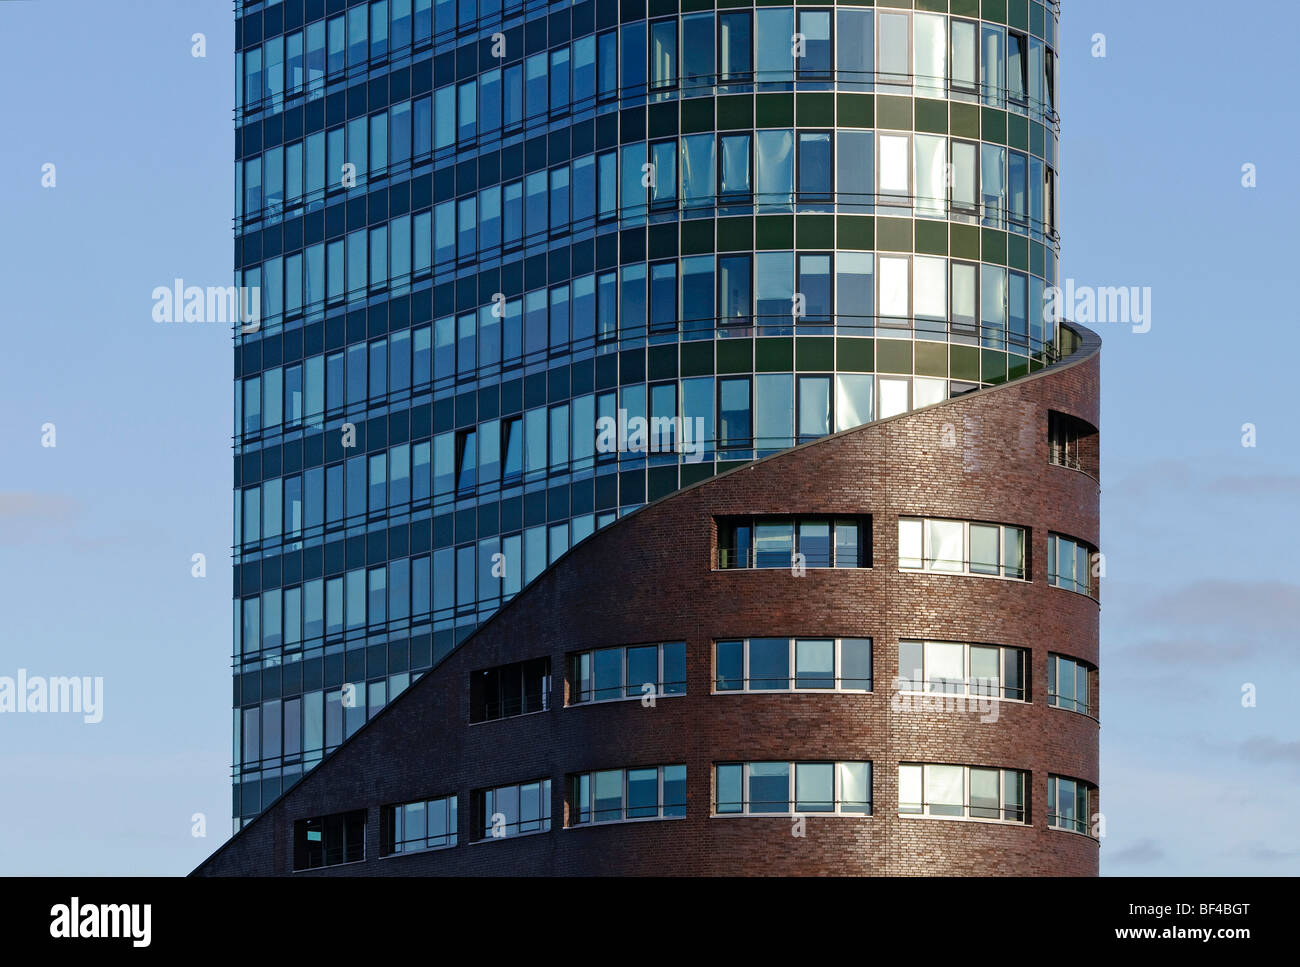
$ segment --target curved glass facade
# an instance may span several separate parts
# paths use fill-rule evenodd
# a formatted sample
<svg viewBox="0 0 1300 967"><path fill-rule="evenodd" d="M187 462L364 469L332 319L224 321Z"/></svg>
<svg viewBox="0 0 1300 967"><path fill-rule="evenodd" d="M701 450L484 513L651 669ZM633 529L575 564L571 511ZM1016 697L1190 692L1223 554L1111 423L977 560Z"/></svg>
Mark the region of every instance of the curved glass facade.
<svg viewBox="0 0 1300 967"><path fill-rule="evenodd" d="M235 335L234 813L237 826L256 814L577 541L651 499L779 449L1033 372L1057 356L1057 327L1040 308L1057 275L1055 60L1057 9L1034 0L915 0L915 4L761 5L704 0L513 3L491 0L281 0L237 9L236 281L260 290L260 325Z"/></svg>

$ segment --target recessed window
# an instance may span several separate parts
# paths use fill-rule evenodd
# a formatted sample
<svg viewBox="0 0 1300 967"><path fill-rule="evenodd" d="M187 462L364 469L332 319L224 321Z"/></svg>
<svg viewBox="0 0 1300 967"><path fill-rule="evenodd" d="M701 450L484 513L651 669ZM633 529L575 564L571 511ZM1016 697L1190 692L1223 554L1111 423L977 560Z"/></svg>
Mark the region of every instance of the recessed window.
<svg viewBox="0 0 1300 967"><path fill-rule="evenodd" d="M366 810L361 809L322 817L299 820L294 823L294 871L319 868L365 860L364 849Z"/></svg>
<svg viewBox="0 0 1300 967"><path fill-rule="evenodd" d="M381 816L381 854L387 855L445 848L457 845L457 796L446 797L386 806Z"/></svg>
<svg viewBox="0 0 1300 967"><path fill-rule="evenodd" d="M477 840L506 838L529 833L549 831L551 810L551 779L541 779L519 784L503 786L475 791L472 798L474 815L473 838Z"/></svg>
<svg viewBox="0 0 1300 967"><path fill-rule="evenodd" d="M715 813L721 815L789 815L811 813L851 815L870 815L872 811L871 762L750 762L718 764L715 768Z"/></svg>
<svg viewBox="0 0 1300 967"><path fill-rule="evenodd" d="M597 649L570 655L570 705L591 702L641 698L647 695L663 696L686 694L685 643L679 641Z"/></svg>
<svg viewBox="0 0 1300 967"><path fill-rule="evenodd" d="M1084 421L1064 413L1049 410L1049 462L1053 465L1095 474L1093 470L1096 460L1091 456L1095 451L1096 429ZM1090 456L1085 460L1085 450Z"/></svg>
<svg viewBox="0 0 1300 967"><path fill-rule="evenodd" d="M993 576L1026 579L1027 529L1014 526L939 519L899 518L899 569Z"/></svg>
<svg viewBox="0 0 1300 967"><path fill-rule="evenodd" d="M899 813L904 814L959 819L980 819L1019 823L1026 822L1027 812L1026 801L1027 773L1019 770L942 764L901 763L899 767Z"/></svg>
<svg viewBox="0 0 1300 967"><path fill-rule="evenodd" d="M1089 784L1075 779L1058 776L1048 776L1048 826L1054 828L1087 834L1090 828Z"/></svg>
<svg viewBox="0 0 1300 967"><path fill-rule="evenodd" d="M1095 714L1091 700L1090 675L1090 666L1071 658L1062 655L1048 654L1048 704L1057 707L1089 715Z"/></svg>
<svg viewBox="0 0 1300 967"><path fill-rule="evenodd" d="M570 776L570 802L569 825L595 824L644 819L684 817L686 813L686 765L671 765L597 771Z"/></svg>
<svg viewBox="0 0 1300 967"><path fill-rule="evenodd" d="M715 643L715 665L714 688L717 692L740 691L853 691L866 692L872 690L872 641L868 638L760 638L720 640Z"/></svg>
<svg viewBox="0 0 1300 967"><path fill-rule="evenodd" d="M900 691L922 692L995 697L1023 701L1028 700L1027 653L1024 649L991 645L933 641L905 640L899 642L899 679L897 686Z"/></svg>
<svg viewBox="0 0 1300 967"><path fill-rule="evenodd" d="M1048 534L1048 583L1052 586L1095 597L1097 586L1092 566L1093 551L1090 546L1059 534Z"/></svg>
<svg viewBox="0 0 1300 967"><path fill-rule="evenodd" d="M720 568L870 568L871 517L764 518L722 518L718 520L718 559Z"/></svg>
<svg viewBox="0 0 1300 967"><path fill-rule="evenodd" d="M470 722L474 723L548 710L551 678L550 657L544 657L473 672L470 677Z"/></svg>

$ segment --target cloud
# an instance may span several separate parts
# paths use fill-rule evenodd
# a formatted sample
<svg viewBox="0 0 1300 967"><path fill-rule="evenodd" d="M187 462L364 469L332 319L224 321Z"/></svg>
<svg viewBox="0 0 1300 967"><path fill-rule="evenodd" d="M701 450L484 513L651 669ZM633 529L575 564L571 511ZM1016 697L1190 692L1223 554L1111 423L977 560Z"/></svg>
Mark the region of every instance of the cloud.
<svg viewBox="0 0 1300 967"><path fill-rule="evenodd" d="M1213 493L1235 496L1255 496L1276 494L1294 498L1300 491L1300 475L1264 473L1256 476L1241 476L1219 477L1209 481L1206 490Z"/></svg>
<svg viewBox="0 0 1300 967"><path fill-rule="evenodd" d="M51 532L62 531L72 525L82 506L73 498L54 494L32 493L0 493L0 544L20 544L47 538Z"/></svg>
<svg viewBox="0 0 1300 967"><path fill-rule="evenodd" d="M1246 855L1255 860L1262 863L1270 864L1300 859L1300 849L1290 850L1280 850L1266 844L1254 840L1244 845L1244 851Z"/></svg>
<svg viewBox="0 0 1300 967"><path fill-rule="evenodd" d="M1248 760L1265 764L1280 763L1300 766L1300 741L1282 741L1269 737L1253 737L1241 743L1240 750L1242 756Z"/></svg>
<svg viewBox="0 0 1300 967"><path fill-rule="evenodd" d="M1260 641L1234 637L1228 640L1217 641L1204 638L1189 637L1185 638L1157 639L1143 642L1128 648L1127 653L1138 659L1166 664L1173 662L1183 662L1201 665L1225 664L1237 662L1258 656L1266 649Z"/></svg>
<svg viewBox="0 0 1300 967"><path fill-rule="evenodd" d="M1107 858L1110 862L1135 865L1159 862L1165 858L1165 850L1149 838L1143 838L1135 843L1112 854L1107 854Z"/></svg>
<svg viewBox="0 0 1300 967"><path fill-rule="evenodd" d="M1255 632L1273 636L1289 636L1300 623L1300 585L1276 581L1201 580L1142 599L1133 599L1128 608L1132 616L1152 624L1165 623L1199 628L1225 626L1232 628L1237 635Z"/></svg>

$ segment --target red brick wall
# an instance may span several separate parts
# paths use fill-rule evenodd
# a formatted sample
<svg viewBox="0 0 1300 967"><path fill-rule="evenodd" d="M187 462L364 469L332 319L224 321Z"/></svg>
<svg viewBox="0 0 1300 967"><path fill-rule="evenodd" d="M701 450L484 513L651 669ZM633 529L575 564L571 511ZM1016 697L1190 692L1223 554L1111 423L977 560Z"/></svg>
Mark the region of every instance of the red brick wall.
<svg viewBox="0 0 1300 967"><path fill-rule="evenodd" d="M1098 426L1098 361L1095 353L1072 365L810 444L673 495L607 528L574 549L197 872L212 875L290 872L293 820L369 805L367 863L321 871L326 874L940 874L1097 875L1099 844L1085 836L1046 828L1048 773L1098 782L1098 722L1046 704L1048 651L1098 663L1098 602L1046 584L1047 533L1055 530L1097 545L1099 493L1094 477L1048 464L1048 409L1072 413ZM891 710L899 638L915 637L1012 645L1031 651L1031 703L1000 703L997 723L979 723L979 715ZM766 760L872 760L874 816L808 818L805 838L792 837L790 818L711 818L713 762ZM873 694L711 694L713 639L746 636L848 636L874 639ZM784 570L712 571L715 515L767 513L873 514L874 568L865 570L811 570L801 579ZM1017 524L1031 529L1030 582L900 572L897 567L897 518L901 515L928 515ZM901 817L897 813L897 765L901 760L1009 767L1031 772L1029 826ZM602 646L684 639L687 643L687 696L662 698L650 709L636 701L563 708L567 653ZM686 818L562 829L567 774L590 769L687 763ZM473 670L550 653L555 676L551 712L468 726L468 674ZM470 790L551 776L552 832L469 845ZM461 844L454 849L379 859L379 805L454 794L459 794Z"/></svg>

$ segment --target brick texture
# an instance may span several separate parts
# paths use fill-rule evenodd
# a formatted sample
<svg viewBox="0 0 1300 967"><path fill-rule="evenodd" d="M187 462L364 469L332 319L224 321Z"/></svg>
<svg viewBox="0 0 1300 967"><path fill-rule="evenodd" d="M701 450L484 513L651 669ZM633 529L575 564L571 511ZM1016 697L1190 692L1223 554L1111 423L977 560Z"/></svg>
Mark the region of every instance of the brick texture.
<svg viewBox="0 0 1300 967"><path fill-rule="evenodd" d="M1067 362L1022 380L807 444L670 496L610 526L577 546L194 873L201 875L289 874L292 867L292 826L299 819L368 806L366 862L294 875L569 874L708 875L1097 875L1099 844L1088 836L1047 828L1048 774L1098 782L1098 721L1047 705L1047 653L1059 652L1098 664L1098 602L1046 584L1047 534L1053 530L1098 545L1099 486L1095 476L1048 464L1048 410L1060 410L1098 425L1099 364L1095 339ZM1000 704L997 722L981 723L976 713L897 711L890 707L900 637L1018 645L1031 651L1031 702ZM790 818L712 817L713 762L803 759L873 761L873 816L807 818L804 837L792 836ZM848 636L873 638L875 691L870 694L711 694L713 640L748 636ZM785 570L715 571L717 515L802 513L873 515L873 569L809 571L801 578ZM1021 525L1031 530L1030 581L900 572L897 566L897 517L927 515ZM897 764L910 761L1013 767L1031 773L1028 826L898 816ZM583 649L668 640L687 641L687 694L644 707L637 700L565 708L567 654ZM566 775L590 770L685 762L687 766L687 817L564 829ZM550 711L470 726L468 681L471 671L549 654L554 672ZM553 779L551 832L469 844L470 790L546 777ZM457 793L461 844L446 850L379 858L379 806Z"/></svg>

